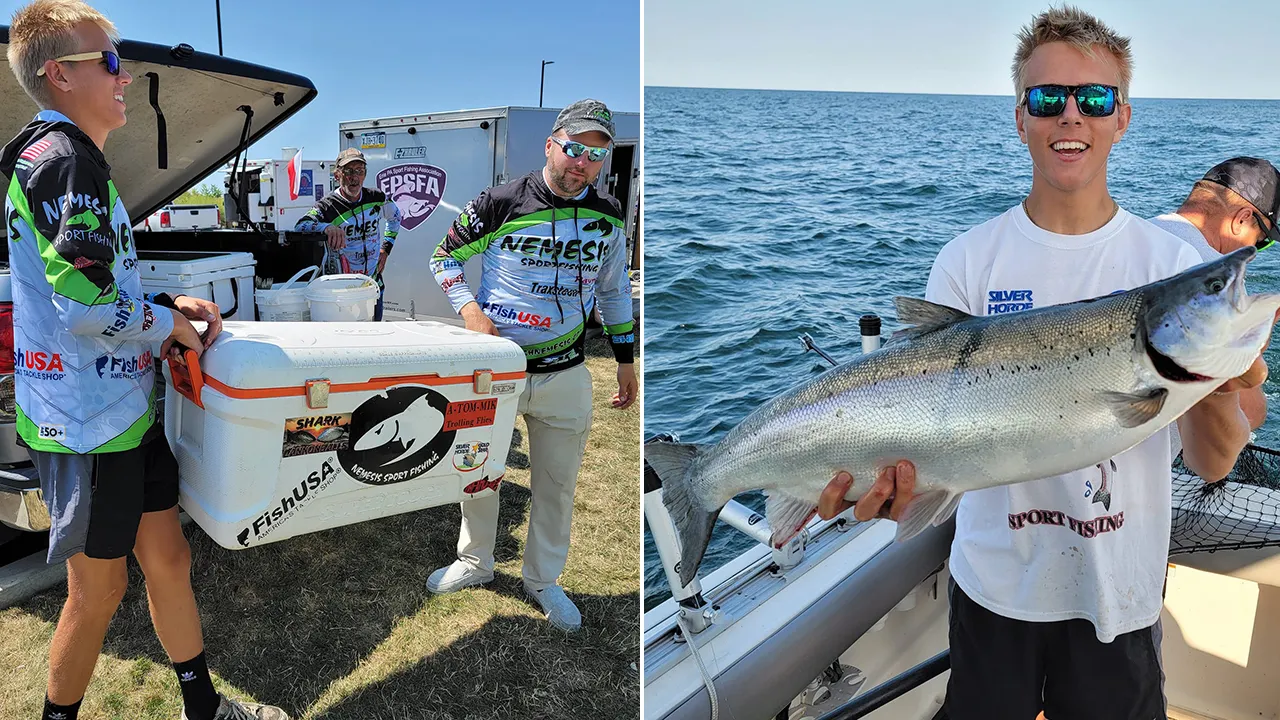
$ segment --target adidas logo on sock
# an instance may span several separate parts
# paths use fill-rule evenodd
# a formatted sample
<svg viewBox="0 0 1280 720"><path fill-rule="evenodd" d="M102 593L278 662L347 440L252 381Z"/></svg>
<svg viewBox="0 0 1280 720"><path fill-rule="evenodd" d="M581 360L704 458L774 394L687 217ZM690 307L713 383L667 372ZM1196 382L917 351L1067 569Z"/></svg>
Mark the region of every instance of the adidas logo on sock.
<svg viewBox="0 0 1280 720"><path fill-rule="evenodd" d="M65 720L69 717L66 713L59 712L51 712L49 716L51 720Z"/></svg>
<svg viewBox="0 0 1280 720"><path fill-rule="evenodd" d="M181 674L179 679L183 682L187 682L192 681L196 679L196 675L193 671L189 671Z"/></svg>

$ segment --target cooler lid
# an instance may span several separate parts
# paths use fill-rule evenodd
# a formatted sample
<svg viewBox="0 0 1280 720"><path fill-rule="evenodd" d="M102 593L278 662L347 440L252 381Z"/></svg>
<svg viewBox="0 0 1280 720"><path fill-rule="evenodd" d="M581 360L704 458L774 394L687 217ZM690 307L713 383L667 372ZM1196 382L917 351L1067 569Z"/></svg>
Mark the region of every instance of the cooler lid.
<svg viewBox="0 0 1280 720"><path fill-rule="evenodd" d="M308 380L327 379L332 386L345 385L354 390L368 390L371 382L401 378L406 384L415 378L425 384L471 383L477 370L491 370L495 382L523 378L527 362L523 350L510 340L469 331L436 321L412 322L227 322L217 341L199 360L205 383L221 391L223 386L243 390L288 388L294 391L304 388ZM347 388L333 387L331 392L343 392Z"/></svg>
<svg viewBox="0 0 1280 720"><path fill-rule="evenodd" d="M176 275L191 275L228 270L248 266L254 266L256 261L252 254L247 252L185 251L153 250L138 250L139 270L143 280L164 280Z"/></svg>

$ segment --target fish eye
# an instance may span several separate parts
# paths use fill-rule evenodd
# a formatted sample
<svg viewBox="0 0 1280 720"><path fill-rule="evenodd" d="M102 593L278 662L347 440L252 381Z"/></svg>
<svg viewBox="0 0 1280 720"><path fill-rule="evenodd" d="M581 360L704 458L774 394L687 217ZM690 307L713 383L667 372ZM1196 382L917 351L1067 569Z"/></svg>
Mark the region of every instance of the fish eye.
<svg viewBox="0 0 1280 720"><path fill-rule="evenodd" d="M1208 281L1206 285L1209 292L1215 294L1221 292L1226 286L1225 282L1220 279L1216 278Z"/></svg>

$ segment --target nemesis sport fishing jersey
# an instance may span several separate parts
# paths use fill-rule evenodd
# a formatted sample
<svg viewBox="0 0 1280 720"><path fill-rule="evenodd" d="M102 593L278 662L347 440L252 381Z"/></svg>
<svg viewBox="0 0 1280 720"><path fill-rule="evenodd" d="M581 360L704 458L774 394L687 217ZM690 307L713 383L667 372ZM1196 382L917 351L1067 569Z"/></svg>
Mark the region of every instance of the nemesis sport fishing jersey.
<svg viewBox="0 0 1280 720"><path fill-rule="evenodd" d="M0 171L11 178L7 189L6 213L13 305L14 368L18 430L22 442L35 451L93 453L127 451L151 438L155 419L153 346L171 335L174 321L170 311L144 299L130 219L110 177L110 168L98 147L63 114L45 110L0 152Z"/></svg>
<svg viewBox="0 0 1280 720"><path fill-rule="evenodd" d="M306 232L323 232L328 225L342 227L346 237L346 244L341 253L349 268L342 272L360 273L373 277L377 269L380 253L383 248L390 254L400 227L401 215L396 204L388 200L385 194L377 190L362 187L360 196L354 201L347 200L340 190L326 195L296 223L295 230ZM380 238L377 232L380 219L387 222Z"/></svg>
<svg viewBox="0 0 1280 720"><path fill-rule="evenodd" d="M477 302L502 336L519 344L525 350L530 374L558 371L583 363L585 321L598 299L604 327L618 363L633 363L634 337L622 212L616 200L588 186L578 198L559 198L549 189L540 170L486 191L464 208L433 255L430 266L456 312L469 302ZM473 293L463 274L463 263L480 253L484 265L478 292Z"/></svg>
<svg viewBox="0 0 1280 720"><path fill-rule="evenodd" d="M1082 619L1090 621L1100 642L1111 642L1116 636L1152 626L1159 617L1171 529L1170 431L1165 427L1140 444L1096 466L1049 478L966 492L958 504L950 567L953 578L970 598L992 612L1013 619L1036 622ZM1183 241L1122 209L1100 229L1083 235L1056 235L1033 224L1020 205L958 236L941 249L930 272L925 298L979 316L1022 311L1104 296L1166 278L1201 263L1194 249Z"/></svg>

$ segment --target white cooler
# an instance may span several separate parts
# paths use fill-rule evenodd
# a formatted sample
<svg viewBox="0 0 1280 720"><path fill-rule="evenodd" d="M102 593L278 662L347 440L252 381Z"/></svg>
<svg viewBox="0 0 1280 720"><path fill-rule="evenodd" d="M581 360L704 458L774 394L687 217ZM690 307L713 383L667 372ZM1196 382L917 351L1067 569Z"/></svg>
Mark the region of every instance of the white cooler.
<svg viewBox="0 0 1280 720"><path fill-rule="evenodd" d="M243 252L172 251L140 250L138 254L140 274L144 291L186 295L212 301L218 304L224 320L242 320L251 321L255 319L254 289L255 259L251 253Z"/></svg>
<svg viewBox="0 0 1280 720"><path fill-rule="evenodd" d="M164 416L165 431L180 466L180 502L184 510L221 546L236 550L361 521L487 496L498 492L513 432L518 400L526 382L524 353L514 342L432 321L381 323L304 323L226 322L222 334L195 367L168 363L164 371L171 384Z"/></svg>

